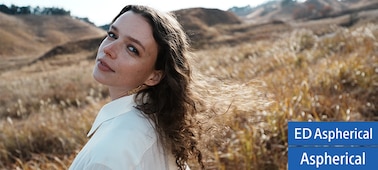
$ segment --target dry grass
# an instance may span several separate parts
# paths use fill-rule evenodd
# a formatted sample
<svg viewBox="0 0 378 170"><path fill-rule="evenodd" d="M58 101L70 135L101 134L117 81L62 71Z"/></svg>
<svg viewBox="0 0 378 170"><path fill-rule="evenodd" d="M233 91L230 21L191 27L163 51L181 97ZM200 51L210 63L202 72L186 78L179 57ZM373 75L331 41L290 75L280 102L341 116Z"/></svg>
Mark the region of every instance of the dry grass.
<svg viewBox="0 0 378 170"><path fill-rule="evenodd" d="M320 35L309 29L299 29L281 35L274 40L266 40L245 42L233 47L225 45L219 48L196 51L195 73L198 86L193 87L208 103L209 109L200 115L203 120L203 128L200 132L201 146L208 169L287 169L287 120L304 121L333 121L378 120L378 40L378 24L367 24L354 28L329 27L328 34ZM106 90L93 81L90 75L93 63L83 60L79 63L64 66L52 65L45 61L14 71L1 73L0 93L2 94L0 111L0 169L66 169L77 152L87 140L85 136L99 108L107 101ZM190 163L193 169L197 168L195 164Z"/></svg>
<svg viewBox="0 0 378 170"><path fill-rule="evenodd" d="M74 65L64 67L41 63L15 71L2 73L1 77L3 81L0 84L2 97L0 101L1 103L0 125L2 130L0 134L0 169L9 167L25 169L64 169L68 165L72 158L70 156L86 142L85 134L93 121L94 117L101 105L107 92L105 88L94 83L90 75L93 62L83 61Z"/></svg>
<svg viewBox="0 0 378 170"><path fill-rule="evenodd" d="M213 126L205 129L203 142L207 157L209 169L287 169L287 121L294 121L374 121L378 120L378 57L378 45L377 41L378 29L377 24L369 24L354 28L329 27L329 33L321 36L316 35L311 29L300 29L284 34L274 41L268 40L241 44L236 47L229 48L225 47L216 49L197 52L197 67L207 80L213 90L207 93L205 97L217 96L210 101L217 103L225 99L224 103L233 103L231 109L225 114L215 115L210 119L206 119L207 126ZM215 105L216 113L224 113L225 108L219 109L221 105ZM229 82L225 87L221 86L222 82ZM231 93L228 97L225 93Z"/></svg>

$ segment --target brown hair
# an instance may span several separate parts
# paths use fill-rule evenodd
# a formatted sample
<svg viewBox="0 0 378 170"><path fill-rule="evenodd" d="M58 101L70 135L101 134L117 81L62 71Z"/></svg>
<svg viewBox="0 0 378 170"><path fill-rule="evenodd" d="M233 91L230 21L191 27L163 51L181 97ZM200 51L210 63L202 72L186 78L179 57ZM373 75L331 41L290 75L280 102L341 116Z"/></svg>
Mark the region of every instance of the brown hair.
<svg viewBox="0 0 378 170"><path fill-rule="evenodd" d="M154 123L160 140L164 144L165 148L171 150L176 159L176 163L180 169L185 169L185 165L191 156L195 156L202 169L204 168L202 160L202 156L197 146L197 141L194 130L198 124L194 118L194 114L197 113L195 96L191 92L189 86L191 79L191 71L188 60L189 50L188 39L181 26L172 14L168 13L163 13L152 8L144 6L133 5L129 5L124 7L121 11L115 18L113 22L120 16L127 11L131 11L144 17L151 26L154 38L158 45L159 49L157 59L155 65L155 70L163 70L164 76L159 84L138 92L137 96L141 96L144 100L140 100L144 103L138 102L138 109L142 110Z"/></svg>

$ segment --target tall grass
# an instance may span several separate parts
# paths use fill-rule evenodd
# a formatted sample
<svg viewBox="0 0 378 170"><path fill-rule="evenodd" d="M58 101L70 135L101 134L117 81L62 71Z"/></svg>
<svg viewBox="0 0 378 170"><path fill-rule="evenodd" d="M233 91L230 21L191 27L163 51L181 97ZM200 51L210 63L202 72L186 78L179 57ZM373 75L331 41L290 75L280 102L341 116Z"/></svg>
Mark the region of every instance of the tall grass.
<svg viewBox="0 0 378 170"><path fill-rule="evenodd" d="M197 66L200 72L204 74L212 84L220 84L225 81L234 84L246 83L245 87L240 87L235 91L220 88L214 95L218 95L220 99L233 100L232 97L225 98L220 94L229 92L236 94L235 98L244 98L240 101L232 103L236 109L228 111L227 115L221 114L213 119L215 126L224 126L224 128L214 132L215 134L210 137L208 132L203 132L208 139L204 143L209 155L210 169L287 169L287 121L294 121L374 121L378 120L377 98L378 94L378 45L377 40L378 26L373 23L355 28L332 28L333 31L325 35L318 36L310 29L295 30L282 36L274 41L259 41L251 44L245 43L235 47L227 47L197 52L199 62ZM246 82L257 81L264 82L257 86Z"/></svg>
<svg viewBox="0 0 378 170"><path fill-rule="evenodd" d="M92 62L85 61L80 64L67 67L52 66L46 63L39 63L35 66L25 67L19 70L12 72L6 72L1 75L3 81L0 84L0 89L2 96L0 100L2 104L0 108L0 129L2 129L0 135L0 169L10 166L19 167L23 169L39 169L35 167L53 165L65 169L62 165L67 165L68 161L64 164L61 159L66 158L82 146L86 141L85 134L90 126L96 113L100 107L99 105L108 91L105 88L96 84L91 78Z"/></svg>
<svg viewBox="0 0 378 170"><path fill-rule="evenodd" d="M204 159L208 169L287 169L287 121L333 121L378 120L378 24L367 24L352 28L332 27L326 35L321 35L310 29L298 29L281 35L276 39L245 42L235 46L224 46L218 48L195 51L194 75L198 86L192 86L207 102L208 109L199 115L204 128L199 131L201 147L204 154ZM90 75L93 63L83 62L62 67L52 66L44 62L15 71L1 73L0 91L3 96L0 100L0 169L66 169L76 153L87 140L85 136L98 110L108 99L106 89L94 82ZM198 168L190 162L192 169Z"/></svg>

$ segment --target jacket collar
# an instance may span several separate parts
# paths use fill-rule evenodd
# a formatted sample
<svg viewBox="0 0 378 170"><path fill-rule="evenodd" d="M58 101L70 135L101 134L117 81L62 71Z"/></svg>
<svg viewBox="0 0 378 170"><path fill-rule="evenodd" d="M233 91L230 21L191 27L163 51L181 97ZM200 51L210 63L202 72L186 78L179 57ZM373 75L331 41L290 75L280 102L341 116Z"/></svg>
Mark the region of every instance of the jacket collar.
<svg viewBox="0 0 378 170"><path fill-rule="evenodd" d="M90 137L100 126L103 122L107 121L116 117L133 109L136 105L134 101L134 99L135 95L129 95L131 96L127 96L119 98L110 102L103 106L101 110L99 112L90 130L87 135L87 137Z"/></svg>

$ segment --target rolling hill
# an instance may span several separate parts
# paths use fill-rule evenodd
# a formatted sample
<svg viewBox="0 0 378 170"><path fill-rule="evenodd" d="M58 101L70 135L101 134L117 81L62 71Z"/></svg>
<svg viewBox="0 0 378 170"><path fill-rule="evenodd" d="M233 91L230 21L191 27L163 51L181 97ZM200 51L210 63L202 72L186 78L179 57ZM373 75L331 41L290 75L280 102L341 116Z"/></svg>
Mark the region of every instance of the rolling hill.
<svg viewBox="0 0 378 170"><path fill-rule="evenodd" d="M269 38L274 38L285 32L298 28L308 28L312 29L319 35L327 33L322 32L323 28L328 27L333 24L341 26L351 26L354 22L369 21L377 21L378 10L375 9L377 3L371 0L355 1L351 0L338 2L327 0L310 0L303 3L294 3L284 6L280 6L280 2L276 1L271 1L257 7L248 10L240 8L227 11L223 11L218 9L192 8L172 11L176 16L191 40L192 46L197 49L227 44L232 46L245 41L256 41ZM68 16L8 15L0 13L0 53L0 57L5 61L0 64L0 70L4 70L8 68L17 68L23 65L33 63L44 60L54 60L54 58L67 54L79 53L85 51L86 55L84 58L90 57L97 48L102 36L105 34L105 31L92 25L73 18ZM311 15L296 20L292 17L298 15L298 11L304 11L311 6L315 12ZM322 18L311 19L319 14L320 9L327 7L332 7L332 11ZM239 10L243 9L245 14L237 16ZM354 15L348 14L354 10Z"/></svg>
<svg viewBox="0 0 378 170"><path fill-rule="evenodd" d="M173 12L176 16L178 20L181 24L191 40L197 44L202 44L203 41L209 42L209 40L213 39L221 34L221 30L216 26L227 25L237 25L243 22L234 14L230 12L224 11L217 9L195 8L188 8L190 9L185 9L174 11Z"/></svg>
<svg viewBox="0 0 378 170"><path fill-rule="evenodd" d="M72 41L87 39L103 36L106 32L92 25L68 16L57 16L35 15L8 15L0 12L0 37L2 37L0 40L0 57L3 61L0 65L1 69L5 69L11 66L16 66L20 64L28 62L38 57L53 47Z"/></svg>
<svg viewBox="0 0 378 170"><path fill-rule="evenodd" d="M87 49L95 50L99 44L95 42L100 42L101 38L105 33L105 31L92 25L73 18L68 16L54 16L32 15L8 15L0 12L0 35L3 39L0 39L0 57L5 61L0 65L2 70L12 68L16 68L23 65L37 62L37 61L54 59L57 56L67 54L77 53L83 51L88 51ZM217 26L226 25L237 25L243 23L237 16L230 12L214 9L194 8L173 11L191 39L196 44L203 44L212 41L223 32ZM88 41L90 47L82 45Z"/></svg>
<svg viewBox="0 0 378 170"><path fill-rule="evenodd" d="M23 38L9 36L5 39L9 42L0 42L9 45L4 47L3 55L9 59L7 64L13 66L12 68L27 64L33 64L42 61L50 61L56 64L61 63L65 63L69 61L81 60L93 56L100 42L105 31L83 22L67 17L54 16L55 20L49 16L35 16L31 15L25 16L12 16L1 14L1 17L8 19L7 23L11 23L18 29L0 29L0 33L5 31L4 35L16 34ZM223 33L219 26L230 25L239 25L243 22L237 16L230 12L214 9L194 8L173 11L192 41L194 45L207 43L211 41L216 41L216 38ZM80 57L76 57L69 59L72 54L85 52L85 56ZM27 34L21 32L22 30L29 26L33 29ZM25 56L16 61L13 56ZM15 41L20 39L25 39L21 41ZM12 61L18 64L11 64ZM21 62L22 58L26 60ZM1 68L10 68L4 66ZM47 21L41 22L42 19ZM19 34L15 31L23 33ZM15 50L13 47L17 47Z"/></svg>
<svg viewBox="0 0 378 170"><path fill-rule="evenodd" d="M340 1L332 0L308 0L304 2L298 2L292 1L284 4L282 1L273 0L258 6L254 7L247 6L245 7L234 7L229 9L228 11L232 12L239 16L245 21L253 23L261 23L268 22L274 20L278 20L287 22L297 20L303 20L320 19L340 16L343 15L356 13L367 10L378 9L378 2L375 0L344 0Z"/></svg>

